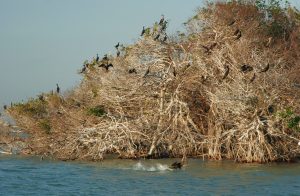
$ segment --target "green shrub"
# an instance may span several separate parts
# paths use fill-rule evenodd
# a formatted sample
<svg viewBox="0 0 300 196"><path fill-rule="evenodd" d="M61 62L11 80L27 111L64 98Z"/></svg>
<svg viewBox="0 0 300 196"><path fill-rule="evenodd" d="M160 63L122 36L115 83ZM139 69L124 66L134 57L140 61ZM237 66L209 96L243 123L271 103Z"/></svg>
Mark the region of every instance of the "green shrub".
<svg viewBox="0 0 300 196"><path fill-rule="evenodd" d="M292 109L291 108L287 108L285 111L279 112L279 117L283 119L289 129L291 129L295 131L300 131L300 125L299 127L300 120L300 116L294 113Z"/></svg>
<svg viewBox="0 0 300 196"><path fill-rule="evenodd" d="M48 114L47 113L46 102L43 101L39 99L32 99L25 103L19 103L14 105L15 109L20 113L26 114L32 117L37 118L41 118Z"/></svg>
<svg viewBox="0 0 300 196"><path fill-rule="evenodd" d="M96 117L101 117L105 115L106 113L104 107L105 106L99 105L98 106L91 108L88 109L88 114L91 115L98 116Z"/></svg>

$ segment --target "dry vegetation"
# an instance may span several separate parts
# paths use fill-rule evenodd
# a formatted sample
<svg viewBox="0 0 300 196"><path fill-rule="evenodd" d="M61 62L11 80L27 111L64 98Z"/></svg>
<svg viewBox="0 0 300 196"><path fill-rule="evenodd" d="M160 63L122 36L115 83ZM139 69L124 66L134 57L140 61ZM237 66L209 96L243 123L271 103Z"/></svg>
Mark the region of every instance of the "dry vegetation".
<svg viewBox="0 0 300 196"><path fill-rule="evenodd" d="M191 157L203 157L213 159L233 159L240 162L290 161L299 156L300 150L298 143L300 137L299 116L300 112L299 89L300 60L300 39L299 12L292 8L283 9L277 6L266 7L246 1L242 3L213 3L198 11L186 24L187 33L169 36L167 41L152 39L162 29L156 24L147 30L144 36L136 43L123 48L119 57L109 56L109 63L114 64L108 70L100 66L103 61L98 62L94 59L86 64L81 84L71 92L67 92L64 96L57 94L45 94L24 104L18 104L8 109L8 113L17 121L18 125L29 132L28 148L24 149L23 153L51 156L62 159L75 159L100 160L110 153L118 154L120 158L139 158L180 157L185 155Z"/></svg>

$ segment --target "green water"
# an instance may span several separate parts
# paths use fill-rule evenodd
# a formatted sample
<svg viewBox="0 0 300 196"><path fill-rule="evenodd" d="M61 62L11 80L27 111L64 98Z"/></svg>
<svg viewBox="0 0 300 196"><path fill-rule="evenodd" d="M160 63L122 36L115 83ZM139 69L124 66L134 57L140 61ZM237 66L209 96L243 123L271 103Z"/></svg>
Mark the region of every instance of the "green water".
<svg viewBox="0 0 300 196"><path fill-rule="evenodd" d="M206 161L190 159L187 166L181 170L171 171L166 167L172 163L175 159L137 161L129 160L106 160L100 163L82 162L65 162L49 160L41 160L36 157L26 157L6 156L0 155L0 195L300 195L300 163L284 164L269 164L265 165L255 164L237 164L230 161Z"/></svg>

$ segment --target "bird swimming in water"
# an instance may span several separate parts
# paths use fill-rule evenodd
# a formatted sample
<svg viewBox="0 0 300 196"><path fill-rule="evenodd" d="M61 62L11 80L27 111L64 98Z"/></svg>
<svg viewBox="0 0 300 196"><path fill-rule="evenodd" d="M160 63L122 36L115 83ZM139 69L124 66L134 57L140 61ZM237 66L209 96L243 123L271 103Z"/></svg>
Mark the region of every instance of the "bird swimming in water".
<svg viewBox="0 0 300 196"><path fill-rule="evenodd" d="M116 46L115 44L115 47L117 50L120 45L119 41Z"/></svg>
<svg viewBox="0 0 300 196"><path fill-rule="evenodd" d="M58 84L55 85L57 86L56 89L57 94L61 93L60 92L60 88Z"/></svg>
<svg viewBox="0 0 300 196"><path fill-rule="evenodd" d="M159 25L163 25L164 21L164 15L162 15L160 20Z"/></svg>
<svg viewBox="0 0 300 196"><path fill-rule="evenodd" d="M96 60L97 63L99 61L99 57L97 53Z"/></svg>
<svg viewBox="0 0 300 196"><path fill-rule="evenodd" d="M144 25L141 33L141 37L142 36L144 35L146 30L145 31L145 27Z"/></svg>
<svg viewBox="0 0 300 196"><path fill-rule="evenodd" d="M249 65L245 64L241 66L240 70L244 73L245 73L249 72L253 70L253 67Z"/></svg>
<svg viewBox="0 0 300 196"><path fill-rule="evenodd" d="M179 162L175 161L175 162L171 164L170 168L173 169L181 169L183 165L181 164L183 163Z"/></svg>
<svg viewBox="0 0 300 196"><path fill-rule="evenodd" d="M268 71L270 67L269 62L266 67L261 70L260 73L265 72L267 72Z"/></svg>
<svg viewBox="0 0 300 196"><path fill-rule="evenodd" d="M229 69L230 70L228 65L226 65L224 69L225 69L225 72L223 76L222 80L226 79L229 73Z"/></svg>

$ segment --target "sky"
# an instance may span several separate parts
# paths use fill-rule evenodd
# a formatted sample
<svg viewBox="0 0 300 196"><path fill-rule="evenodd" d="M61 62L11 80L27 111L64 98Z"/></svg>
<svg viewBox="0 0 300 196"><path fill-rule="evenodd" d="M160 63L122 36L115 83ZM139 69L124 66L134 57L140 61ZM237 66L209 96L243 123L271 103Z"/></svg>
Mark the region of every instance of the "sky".
<svg viewBox="0 0 300 196"><path fill-rule="evenodd" d="M82 77L76 73L82 66L84 60L93 58L98 53L100 57L107 53L114 54L114 45L118 42L125 44L129 44L135 42L138 38L143 26L149 26L160 19L162 13L166 18L170 20L169 32L174 33L178 30L183 30L183 23L187 21L195 12L197 8L203 5L204 0L116 0L19 0L0 0L0 106L14 102L19 102L56 88L56 83L59 84L62 90L67 90L77 85ZM300 8L300 0L292 0L290 2Z"/></svg>

